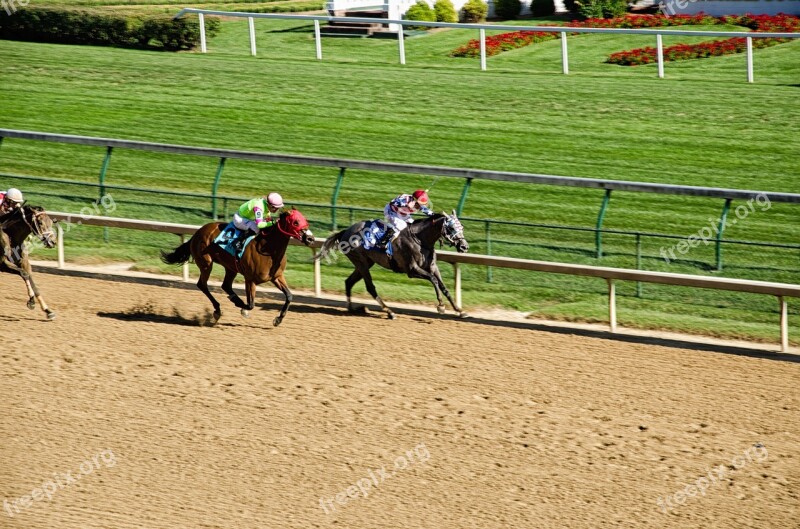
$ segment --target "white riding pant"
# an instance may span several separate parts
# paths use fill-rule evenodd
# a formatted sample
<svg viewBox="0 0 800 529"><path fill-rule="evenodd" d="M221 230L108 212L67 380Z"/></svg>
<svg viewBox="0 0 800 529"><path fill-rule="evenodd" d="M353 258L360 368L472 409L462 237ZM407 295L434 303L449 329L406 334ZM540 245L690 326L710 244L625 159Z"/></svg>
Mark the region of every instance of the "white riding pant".
<svg viewBox="0 0 800 529"><path fill-rule="evenodd" d="M413 222L411 218L409 217L404 218L399 214L391 208L391 205L387 205L384 210L385 218L388 224L392 226L395 230L395 238L403 230L407 227L410 222Z"/></svg>
<svg viewBox="0 0 800 529"><path fill-rule="evenodd" d="M235 227L240 230L245 231L251 231L255 233L259 233L259 229L256 221L248 219L241 217L238 213L234 213L233 220Z"/></svg>

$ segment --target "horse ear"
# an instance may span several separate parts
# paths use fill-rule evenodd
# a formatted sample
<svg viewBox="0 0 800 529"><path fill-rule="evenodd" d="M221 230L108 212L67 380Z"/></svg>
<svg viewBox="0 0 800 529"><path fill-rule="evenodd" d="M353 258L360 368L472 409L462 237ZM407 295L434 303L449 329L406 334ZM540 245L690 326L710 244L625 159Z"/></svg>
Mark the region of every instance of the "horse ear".
<svg viewBox="0 0 800 529"><path fill-rule="evenodd" d="M453 217L457 217L457 214L455 209L452 210L452 215Z"/></svg>

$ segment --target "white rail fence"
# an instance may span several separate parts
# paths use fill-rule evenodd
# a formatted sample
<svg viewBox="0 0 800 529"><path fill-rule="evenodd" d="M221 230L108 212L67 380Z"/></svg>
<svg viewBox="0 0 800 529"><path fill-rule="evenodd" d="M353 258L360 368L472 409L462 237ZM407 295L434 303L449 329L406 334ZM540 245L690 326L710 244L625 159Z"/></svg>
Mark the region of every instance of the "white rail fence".
<svg viewBox="0 0 800 529"><path fill-rule="evenodd" d="M184 8L174 18L179 18L187 14L198 14L201 32L201 53L207 53L207 47L204 20L204 15L249 18L249 26L251 55L256 56L256 38L253 20L257 18L314 21L316 58L322 61L322 43L319 22L341 22L374 23L378 20L397 32L399 57L399 64L406 65L404 34L399 28L403 26L419 26L477 30L480 43L480 67L483 72L487 69L486 57L485 31L528 31L560 33L561 41L562 73L569 74L569 65L567 36L573 33L630 34L649 35L655 38L657 53L657 74L659 78L665 78L662 36L723 37L727 38L740 37L746 38L746 74L748 83L754 83L753 62L753 38L800 38L800 33L695 31L656 29L581 28L564 27L479 24L470 24L353 17L335 17L319 15L298 15L234 12Z"/></svg>
<svg viewBox="0 0 800 529"><path fill-rule="evenodd" d="M787 297L800 297L800 285L729 278L709 277L684 274L645 271L500 257L439 251L437 257L439 261L450 263L454 269L454 291L456 303L462 306L461 277L461 264L528 270L551 273L603 278L608 284L609 331L615 333L617 329L615 281L635 281L687 287L724 290L776 296L779 304L780 320L780 343L782 352L789 352L788 313ZM179 235L183 243L188 235L192 235L201 226L87 215L81 215L57 212L47 212L53 219L61 222L56 224L58 235L57 251L59 268L65 268L64 231L61 223L163 232ZM314 260L314 292L316 297L321 297L321 263ZM183 281L190 281L188 262L182 269ZM314 256L325 241L317 241L311 247ZM291 244L302 245L297 240L291 240Z"/></svg>

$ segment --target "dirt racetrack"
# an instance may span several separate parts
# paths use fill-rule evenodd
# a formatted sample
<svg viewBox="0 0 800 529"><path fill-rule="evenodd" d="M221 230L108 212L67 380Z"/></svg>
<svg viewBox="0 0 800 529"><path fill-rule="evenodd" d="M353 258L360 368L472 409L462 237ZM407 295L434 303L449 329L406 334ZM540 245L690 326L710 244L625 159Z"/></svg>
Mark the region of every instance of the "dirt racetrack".
<svg viewBox="0 0 800 529"><path fill-rule="evenodd" d="M439 529L655 527L682 528L800 528L800 367L795 358L761 357L407 315L395 321L369 316L347 316L342 309L297 304L279 328L270 327L277 305L268 299L246 321L226 300L218 327L198 327L208 304L198 291L39 274L39 284L59 317L53 323L26 309L20 279L1 275L0 345L0 528L435 528Z"/></svg>

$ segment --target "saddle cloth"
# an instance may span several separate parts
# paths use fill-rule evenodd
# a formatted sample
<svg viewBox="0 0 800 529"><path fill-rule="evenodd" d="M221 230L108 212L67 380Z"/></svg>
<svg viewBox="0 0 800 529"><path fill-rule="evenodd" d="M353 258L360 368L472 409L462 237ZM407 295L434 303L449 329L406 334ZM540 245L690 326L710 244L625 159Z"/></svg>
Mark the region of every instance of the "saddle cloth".
<svg viewBox="0 0 800 529"><path fill-rule="evenodd" d="M241 259L248 244L257 236L251 233L241 244L242 231L236 228L233 222L230 222L215 239L214 243L230 254Z"/></svg>
<svg viewBox="0 0 800 529"><path fill-rule="evenodd" d="M378 243L385 234L386 232L386 227L383 221L379 219L374 219L366 224L361 234L362 241L362 245L365 250L374 250L382 251L383 249L378 246ZM392 253L392 246L390 241L387 245L387 252L391 257Z"/></svg>

